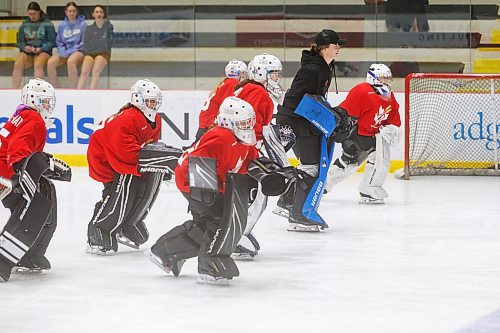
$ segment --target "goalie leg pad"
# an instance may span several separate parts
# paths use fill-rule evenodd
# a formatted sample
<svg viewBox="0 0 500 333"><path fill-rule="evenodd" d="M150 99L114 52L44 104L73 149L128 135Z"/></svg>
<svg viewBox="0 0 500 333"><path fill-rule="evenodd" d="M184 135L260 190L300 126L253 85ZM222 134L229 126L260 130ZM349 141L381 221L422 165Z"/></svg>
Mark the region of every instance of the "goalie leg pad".
<svg viewBox="0 0 500 333"><path fill-rule="evenodd" d="M383 204L388 195L383 186L386 177L389 170L390 162L390 144L388 140L378 133L376 136L377 150L369 155L365 168L364 175L361 183L359 186L359 190L361 197L360 203L370 203Z"/></svg>
<svg viewBox="0 0 500 333"><path fill-rule="evenodd" d="M145 173L142 178L137 177L133 177L133 184L136 188L134 201L130 212L120 226L118 231L119 236L118 241L123 244L137 248L148 240L149 235L146 226L143 222L151 209L156 199L159 192L163 174L159 173ZM120 242L121 236L130 241Z"/></svg>
<svg viewBox="0 0 500 333"><path fill-rule="evenodd" d="M24 198L29 202L36 192L38 183L41 176L49 167L49 163L42 153L38 152L31 153L31 155L24 159L22 166L18 173L18 180L20 188Z"/></svg>
<svg viewBox="0 0 500 333"><path fill-rule="evenodd" d="M50 269L51 267L50 263L45 255L49 245L57 226L57 200L55 187L52 181L44 177L40 178L40 192L50 200L52 204L52 210L38 237L30 249L22 259L18 265L30 269Z"/></svg>
<svg viewBox="0 0 500 333"><path fill-rule="evenodd" d="M286 152L295 144L296 138L294 133L290 126L273 125L263 126L263 141L266 152L270 159L278 164L279 166L284 167L291 166Z"/></svg>
<svg viewBox="0 0 500 333"><path fill-rule="evenodd" d="M188 258L196 257L199 253L200 247L203 242L206 227L203 223L199 224L191 220L181 225L174 228L159 238L150 250L151 254L146 253L152 260L166 272L172 272L175 276L179 275L183 264Z"/></svg>
<svg viewBox="0 0 500 333"><path fill-rule="evenodd" d="M214 220L215 228L208 226L203 239L203 244L200 249L198 257L198 264L199 282L204 283L216 283L227 280L239 275L238 269L231 255L233 253L245 230L248 216L248 181L245 175L229 173L226 178L226 189L224 197L224 204L222 220Z"/></svg>
<svg viewBox="0 0 500 333"><path fill-rule="evenodd" d="M51 214L52 206L51 201L39 192L35 191L31 201L20 200L17 205L8 221L0 233L0 275L6 282L10 277L12 268L20 261L33 245L39 236L42 229Z"/></svg>
<svg viewBox="0 0 500 333"><path fill-rule="evenodd" d="M103 190L103 197L102 201L96 204L93 216L88 226L88 243L91 248L89 252L93 253L92 249L96 249L104 253L111 250L117 252L116 230L125 220L131 211L135 196L137 182L133 182L134 175L126 175L118 174L112 184Z"/></svg>

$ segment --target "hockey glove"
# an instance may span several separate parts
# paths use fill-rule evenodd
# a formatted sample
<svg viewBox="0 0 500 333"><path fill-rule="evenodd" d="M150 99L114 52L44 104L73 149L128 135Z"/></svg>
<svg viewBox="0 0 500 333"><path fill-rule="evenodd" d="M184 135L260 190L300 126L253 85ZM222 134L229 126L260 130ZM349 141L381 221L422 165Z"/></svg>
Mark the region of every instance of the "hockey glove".
<svg viewBox="0 0 500 333"><path fill-rule="evenodd" d="M70 182L72 177L72 171L70 166L60 159L54 158L51 154L45 153L44 154L49 163L49 168L44 172L44 176L49 179L55 180L62 181Z"/></svg>
<svg viewBox="0 0 500 333"><path fill-rule="evenodd" d="M356 122L355 118L349 116L346 110L342 108L337 106L333 110L337 118L338 122L334 131L331 137L336 142L340 143L346 140L349 136Z"/></svg>

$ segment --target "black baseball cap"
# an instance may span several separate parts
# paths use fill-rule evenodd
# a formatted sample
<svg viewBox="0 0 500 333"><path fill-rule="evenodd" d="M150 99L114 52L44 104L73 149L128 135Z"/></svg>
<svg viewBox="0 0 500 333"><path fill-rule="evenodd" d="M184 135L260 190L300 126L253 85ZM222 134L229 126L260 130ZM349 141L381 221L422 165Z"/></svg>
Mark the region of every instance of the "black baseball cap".
<svg viewBox="0 0 500 333"><path fill-rule="evenodd" d="M329 29L323 29L315 38L315 44L319 46L331 44L345 45L346 41L345 39L341 39L337 33L333 30Z"/></svg>

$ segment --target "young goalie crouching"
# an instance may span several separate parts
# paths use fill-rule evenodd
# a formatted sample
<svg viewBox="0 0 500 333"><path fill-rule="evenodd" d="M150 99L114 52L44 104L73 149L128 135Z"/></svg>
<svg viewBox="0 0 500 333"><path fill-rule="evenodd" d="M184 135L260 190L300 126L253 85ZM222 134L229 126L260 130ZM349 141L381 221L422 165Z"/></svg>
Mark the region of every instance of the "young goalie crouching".
<svg viewBox="0 0 500 333"><path fill-rule="evenodd" d="M22 91L22 104L18 106L15 113L0 130L0 199L5 207L11 211L11 216L0 233L0 275L5 281L9 280L11 272L38 272L52 268L45 255L56 228L57 222L57 204L55 187L50 179L66 181L71 181L71 169L63 162L43 152L46 141L46 130L52 125L51 115L55 107L55 91L51 84L41 79L32 79L24 87Z"/></svg>
<svg viewBox="0 0 500 333"><path fill-rule="evenodd" d="M204 134L197 143L183 154L175 171L177 186L189 203L188 208L192 215L191 219L174 228L159 238L152 248L145 253L153 262L165 271L178 276L184 262L189 258L198 257L198 283L227 284L228 280L239 275L239 271L231 255L239 242L246 226L249 200L249 180L246 174L258 157L258 152L255 147L256 139L254 130L255 114L250 104L236 97L227 97L221 105L216 125ZM274 194L266 191L266 195Z"/></svg>
<svg viewBox="0 0 500 333"><path fill-rule="evenodd" d="M383 186L390 164L390 147L396 145L399 140L399 128L401 124L399 112L399 105L391 91L392 77L391 71L385 64L372 64L367 73L366 81L351 89L345 100L337 107L347 111L350 116L357 120L357 124L342 143L343 152L341 157L335 160L330 168L325 191L330 192L334 186L358 169L363 162L367 161L362 181L359 187L360 203L377 204L383 204L385 199L388 195Z"/></svg>
<svg viewBox="0 0 500 333"><path fill-rule="evenodd" d="M161 120L157 112L161 105L162 95L157 85L148 80L139 80L131 88L130 102L113 115L101 123L99 127L91 136L87 155L89 164L89 173L92 178L103 183L102 200L96 204L92 218L88 226L88 240L87 253L104 254L109 251L117 251L119 242L136 249L148 240L148 233L144 221L157 196L161 181L165 174L172 174L181 151L158 142L161 130Z"/></svg>

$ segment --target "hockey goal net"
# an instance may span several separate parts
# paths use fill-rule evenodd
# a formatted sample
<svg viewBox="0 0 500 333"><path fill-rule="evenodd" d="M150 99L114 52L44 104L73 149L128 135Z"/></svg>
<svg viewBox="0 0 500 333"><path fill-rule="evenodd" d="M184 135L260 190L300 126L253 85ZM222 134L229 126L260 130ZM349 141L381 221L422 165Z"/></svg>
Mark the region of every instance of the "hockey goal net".
<svg viewBox="0 0 500 333"><path fill-rule="evenodd" d="M408 76L405 81L405 156L404 179L417 175L500 175L499 165L500 159L500 74L485 75L479 74L429 74L415 73Z"/></svg>

